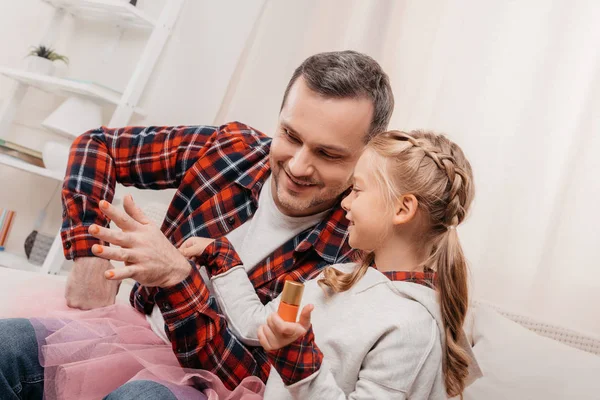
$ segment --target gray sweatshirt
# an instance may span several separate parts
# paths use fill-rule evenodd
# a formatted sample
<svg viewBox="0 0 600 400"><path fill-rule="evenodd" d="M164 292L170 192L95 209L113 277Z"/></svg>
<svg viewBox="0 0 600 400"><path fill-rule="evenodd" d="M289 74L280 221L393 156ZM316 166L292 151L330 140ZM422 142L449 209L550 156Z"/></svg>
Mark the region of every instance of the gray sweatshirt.
<svg viewBox="0 0 600 400"><path fill-rule="evenodd" d="M318 285L316 279L306 282L302 305L312 303L315 307L312 313L312 325L316 342L325 357L319 372L287 387L273 367L266 385L265 399L447 399L442 370L443 350L445 338L439 303L435 291L421 285L407 282L393 282L374 268L370 268L364 277L348 291L328 296ZM265 306L261 303L242 265L212 279L214 293L228 320L230 327L239 338L248 345L258 346L257 328L266 322L267 316L278 309L279 297ZM349 273L357 264L341 264L334 267ZM475 363L471 380L480 374ZM464 340L464 347L474 360L470 347Z"/></svg>

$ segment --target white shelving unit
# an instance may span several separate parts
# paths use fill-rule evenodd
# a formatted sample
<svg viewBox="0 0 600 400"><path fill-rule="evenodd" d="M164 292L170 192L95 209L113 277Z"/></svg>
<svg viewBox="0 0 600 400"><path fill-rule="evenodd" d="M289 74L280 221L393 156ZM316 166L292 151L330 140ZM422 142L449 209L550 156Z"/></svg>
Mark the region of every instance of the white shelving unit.
<svg viewBox="0 0 600 400"><path fill-rule="evenodd" d="M49 170L45 168L42 168L5 154L0 154L0 164L1 164L28 172L48 178L50 178L59 181L63 181L64 177L64 174L60 174Z"/></svg>
<svg viewBox="0 0 600 400"><path fill-rule="evenodd" d="M158 22L136 7L122 0L42 0L58 9L61 8L73 16L83 19L99 21L132 28L153 29Z"/></svg>
<svg viewBox="0 0 600 400"><path fill-rule="evenodd" d="M134 113L145 117L144 111L137 106L143 90L162 51L185 0L165 0L165 4L159 16L155 19L136 7L123 0L41 0L54 7L54 13L50 23L39 44L51 47L57 36L60 25L67 15L81 19L98 21L125 29L141 29L149 32L149 37L123 93L119 93L93 82L48 76L13 68L0 67L0 74L16 81L7 100L0 110L0 137L5 136L29 87L33 87L60 96L80 96L102 105L110 104L116 107L108 125L112 127L126 126ZM58 274L64 260L60 232L56 236L42 267L33 266L23 257L0 251L0 266L42 271L43 273ZM64 176L44 168L38 167L9 156L0 154L0 168L5 166L19 169L48 178L62 181Z"/></svg>
<svg viewBox="0 0 600 400"><path fill-rule="evenodd" d="M72 95L73 94L88 98L102 104L119 105L121 100L122 94L93 82L76 80L65 78L61 78L10 68L0 67L0 74L12 79L20 83L46 92L64 96ZM145 117L145 112L138 107L134 107L134 112Z"/></svg>

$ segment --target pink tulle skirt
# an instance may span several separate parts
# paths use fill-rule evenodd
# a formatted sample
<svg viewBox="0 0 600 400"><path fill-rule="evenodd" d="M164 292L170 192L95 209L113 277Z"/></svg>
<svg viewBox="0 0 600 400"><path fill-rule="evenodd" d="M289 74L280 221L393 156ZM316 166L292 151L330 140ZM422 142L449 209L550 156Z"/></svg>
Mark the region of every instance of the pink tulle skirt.
<svg viewBox="0 0 600 400"><path fill-rule="evenodd" d="M207 371L181 368L170 346L164 343L152 330L145 317L128 305L116 305L89 311L78 311L66 307L62 291L55 293L48 287L32 292L30 287L19 295L11 299L22 307L12 307L11 316L0 312L0 317L29 317L36 332L40 363L45 369L44 399L48 400L63 399L72 400L101 399L125 383L137 380L151 380L166 386L178 399L243 400L263 399L264 385L258 377L247 377L233 392L227 389L217 376Z"/></svg>

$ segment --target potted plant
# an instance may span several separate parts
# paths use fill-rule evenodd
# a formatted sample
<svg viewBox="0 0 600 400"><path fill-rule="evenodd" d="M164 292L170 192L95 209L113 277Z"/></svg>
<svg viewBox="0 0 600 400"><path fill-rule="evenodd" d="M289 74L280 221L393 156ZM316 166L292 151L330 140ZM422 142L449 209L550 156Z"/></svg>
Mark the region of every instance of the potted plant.
<svg viewBox="0 0 600 400"><path fill-rule="evenodd" d="M41 45L39 46L33 46L27 57L31 57L29 65L29 69L30 71L48 75L52 75L54 71L54 61L61 61L67 65L68 65L69 61L68 57L59 54L49 47Z"/></svg>

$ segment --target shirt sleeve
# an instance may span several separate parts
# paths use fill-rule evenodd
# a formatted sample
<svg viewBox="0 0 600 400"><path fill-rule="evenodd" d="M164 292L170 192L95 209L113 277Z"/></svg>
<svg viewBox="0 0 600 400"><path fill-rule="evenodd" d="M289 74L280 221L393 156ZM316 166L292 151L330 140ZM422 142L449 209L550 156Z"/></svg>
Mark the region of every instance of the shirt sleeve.
<svg viewBox="0 0 600 400"><path fill-rule="evenodd" d="M269 361L275 368L286 385L291 385L311 376L320 370L323 359L323 355L315 342L314 334L311 326L305 335L288 345L275 351L268 351L267 354Z"/></svg>
<svg viewBox="0 0 600 400"><path fill-rule="evenodd" d="M76 138L71 147L68 165L62 191L63 213L63 222L61 232L65 256L68 260L78 257L92 256L91 249L92 245L101 242L88 234L88 228L92 223L107 227L109 222L99 210L99 200L112 201L116 183L143 189L160 189L177 187L188 169L198 160L217 139L219 131L214 127L131 127L116 129L101 128L89 131Z"/></svg>

